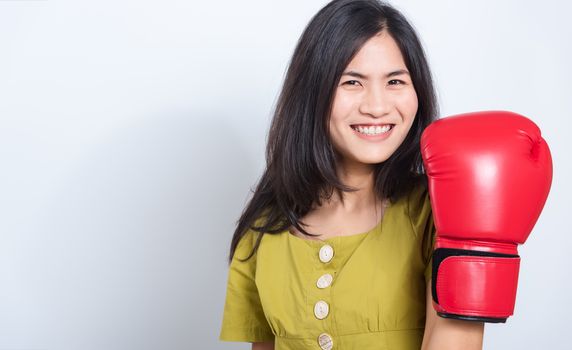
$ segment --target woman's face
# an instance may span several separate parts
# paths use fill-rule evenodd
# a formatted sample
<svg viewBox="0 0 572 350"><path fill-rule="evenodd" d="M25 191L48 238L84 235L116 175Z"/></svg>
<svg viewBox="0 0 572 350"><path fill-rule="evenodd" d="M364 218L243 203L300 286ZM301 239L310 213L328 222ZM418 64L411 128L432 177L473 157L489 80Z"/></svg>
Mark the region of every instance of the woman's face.
<svg viewBox="0 0 572 350"><path fill-rule="evenodd" d="M368 40L345 69L336 89L329 127L332 141L336 150L341 156L344 164L348 165L353 163L374 164L386 161L400 145L408 134L414 120L418 107L417 95L404 61L396 42L385 30Z"/></svg>

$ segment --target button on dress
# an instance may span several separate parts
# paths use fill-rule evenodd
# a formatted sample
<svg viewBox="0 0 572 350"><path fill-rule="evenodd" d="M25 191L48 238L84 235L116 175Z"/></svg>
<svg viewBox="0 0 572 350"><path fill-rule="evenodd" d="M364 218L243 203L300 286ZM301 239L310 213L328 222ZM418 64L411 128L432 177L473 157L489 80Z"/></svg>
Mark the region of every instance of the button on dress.
<svg viewBox="0 0 572 350"><path fill-rule="evenodd" d="M251 230L240 240L229 268L222 324L218 340L224 341L251 342L274 341L275 350L338 349L417 350L421 347L425 325L426 287L431 278L431 255L435 239L435 229L428 192L426 186L418 185L398 201L386 207L382 220L373 228L367 232L314 240L295 236L287 230L277 234L264 234L257 252L246 262L237 261L236 257L244 258L249 255L260 233Z"/></svg>

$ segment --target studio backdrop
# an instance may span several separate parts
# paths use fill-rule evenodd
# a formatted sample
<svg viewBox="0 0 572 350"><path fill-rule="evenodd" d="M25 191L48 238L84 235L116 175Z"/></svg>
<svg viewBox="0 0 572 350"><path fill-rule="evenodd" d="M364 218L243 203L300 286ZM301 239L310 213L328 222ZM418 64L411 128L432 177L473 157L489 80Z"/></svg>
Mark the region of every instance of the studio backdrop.
<svg viewBox="0 0 572 350"><path fill-rule="evenodd" d="M0 0L0 349L68 350L249 349L251 344L218 342L227 278L227 257L234 226L265 166L264 150L270 119L294 47L307 22L327 1L138 1ZM570 3L561 1L435 1L390 1L409 18L420 35L434 75L442 116L478 110L510 110L527 116L539 125L553 155L554 177L547 203L525 246L518 248L522 258L515 312L506 324L485 324L484 349L570 349L571 279L572 228L569 224L572 192L572 136L572 95Z"/></svg>

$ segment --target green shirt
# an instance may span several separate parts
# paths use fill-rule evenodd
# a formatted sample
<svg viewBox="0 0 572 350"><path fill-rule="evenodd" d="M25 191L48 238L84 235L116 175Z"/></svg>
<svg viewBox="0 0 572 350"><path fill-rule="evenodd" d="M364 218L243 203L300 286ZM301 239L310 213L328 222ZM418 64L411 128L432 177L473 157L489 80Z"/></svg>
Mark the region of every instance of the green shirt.
<svg viewBox="0 0 572 350"><path fill-rule="evenodd" d="M246 262L239 262L236 257L245 258L254 246L258 233L251 230L240 240L229 268L223 318L219 341L259 342L275 340L275 350L330 349L380 349L396 350L420 349L425 326L426 286L431 278L431 255L436 235L428 191L419 185L406 196L386 207L381 223L369 231L347 236L340 236L318 241L295 236L288 231L277 234L264 234L257 253Z"/></svg>

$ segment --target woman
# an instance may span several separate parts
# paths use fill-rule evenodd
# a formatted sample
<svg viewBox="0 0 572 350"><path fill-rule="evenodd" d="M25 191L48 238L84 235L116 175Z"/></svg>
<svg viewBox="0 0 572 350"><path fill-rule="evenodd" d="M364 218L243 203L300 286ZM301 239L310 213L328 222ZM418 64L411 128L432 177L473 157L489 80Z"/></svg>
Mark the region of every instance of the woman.
<svg viewBox="0 0 572 350"><path fill-rule="evenodd" d="M439 114L430 71L423 49L413 28L395 8L375 0L334 0L314 16L301 36L290 63L271 126L267 146L267 167L251 199L242 214L232 239L229 257L230 265L222 327L219 340L252 342L255 349L482 349L483 323L444 319L437 316L431 305L431 257L435 230L419 146L420 134Z"/></svg>

